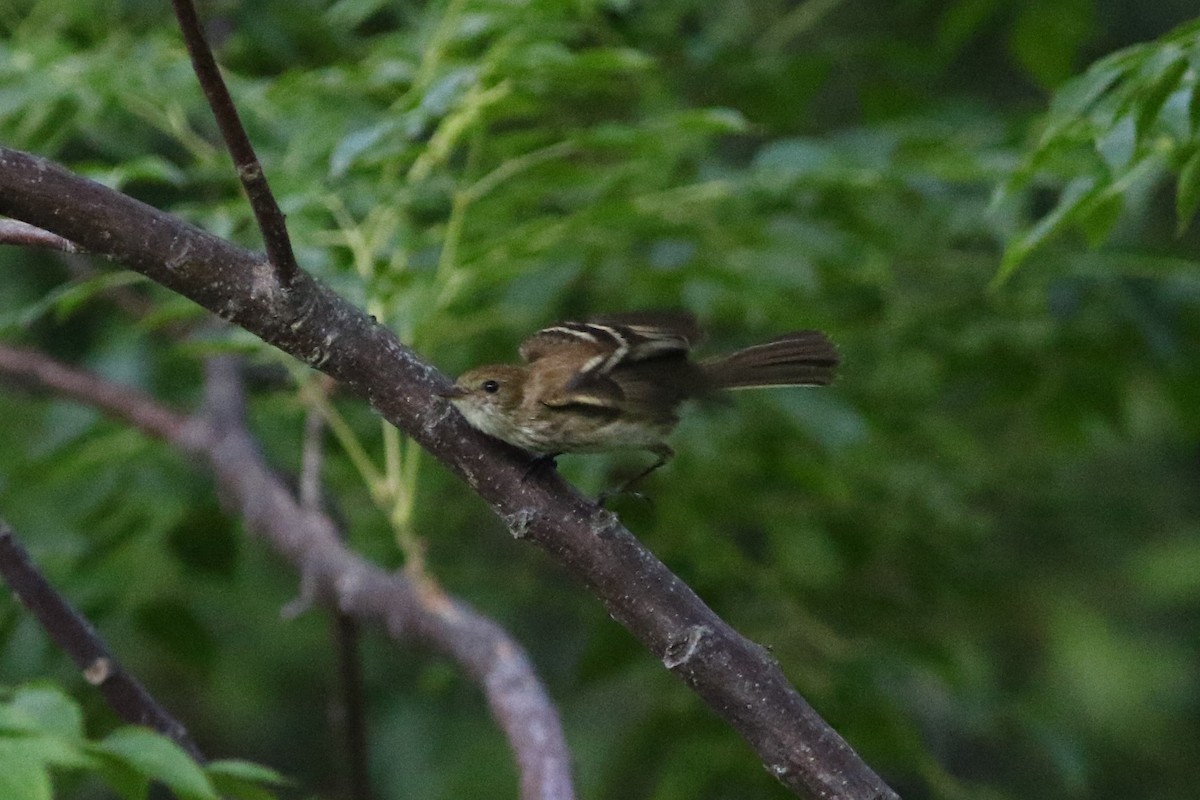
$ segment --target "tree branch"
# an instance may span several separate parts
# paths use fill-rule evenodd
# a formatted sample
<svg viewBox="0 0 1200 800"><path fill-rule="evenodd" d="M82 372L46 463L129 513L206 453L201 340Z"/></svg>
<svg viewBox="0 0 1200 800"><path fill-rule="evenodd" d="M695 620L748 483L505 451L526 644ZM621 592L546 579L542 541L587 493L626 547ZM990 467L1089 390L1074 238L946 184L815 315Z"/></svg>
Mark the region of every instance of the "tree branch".
<svg viewBox="0 0 1200 800"><path fill-rule="evenodd" d="M202 440L198 430L189 427L187 417L165 408L149 396L137 390L111 383L89 373L71 368L36 351L19 348L0 342L0 375L5 375L37 388L50 389L61 395L99 409L107 415L123 422L153 437L168 440L193 450Z"/></svg>
<svg viewBox="0 0 1200 800"><path fill-rule="evenodd" d="M17 220L1 219L0 224L0 245L9 245L46 248L67 253L77 253L81 250L72 242L49 232Z"/></svg>
<svg viewBox="0 0 1200 800"><path fill-rule="evenodd" d="M557 714L524 651L499 625L432 585L418 584L402 572L387 573L347 550L329 516L301 505L283 479L269 468L245 426L242 386L230 359L211 359L206 370L206 400L201 414L190 418L160 406L153 399L58 362L41 353L0 343L0 374L8 374L96 408L206 461L216 478L223 499L241 515L247 528L262 536L298 569L307 588L337 611L362 620L379 620L395 639L413 638L454 660L479 686L516 756L523 800L573 800L570 758Z"/></svg>
<svg viewBox="0 0 1200 800"><path fill-rule="evenodd" d="M358 623L351 615L336 609L331 614L331 633L337 661L338 682L336 699L331 702L333 729L342 737L345 759L344 778L346 786L345 796L351 800L371 800L369 774L366 708ZM323 415L311 407L305 418L302 456L298 495L301 506L308 511L322 511L321 493L325 427ZM324 375L321 381L333 385Z"/></svg>
<svg viewBox="0 0 1200 800"><path fill-rule="evenodd" d="M0 574L21 603L81 670L88 683L98 688L107 703L122 719L131 724L148 726L170 738L200 763L205 763L206 759L183 725L159 704L138 680L126 671L115 658L90 623L63 598L38 570L27 551L7 524L0 519Z"/></svg>
<svg viewBox="0 0 1200 800"><path fill-rule="evenodd" d="M736 633L610 514L573 490L558 475L545 470L526 478L524 455L472 429L433 393L450 385L447 379L398 341L395 335L300 270L288 288L254 255L153 208L74 175L42 159L0 147L0 212L52 231L137 270L345 384L470 484L501 518L516 538L529 538L557 559L603 601L606 610L746 739L770 773L795 792L807 792L819 798L895 798L895 794L790 685L776 661L765 649Z"/></svg>
<svg viewBox="0 0 1200 800"><path fill-rule="evenodd" d="M285 287L290 284L298 268L283 214L278 205L206 40L192 0L172 0L172 4L197 77L236 167L237 173L247 195L258 226L262 234L268 259L277 271L279 279Z"/></svg>

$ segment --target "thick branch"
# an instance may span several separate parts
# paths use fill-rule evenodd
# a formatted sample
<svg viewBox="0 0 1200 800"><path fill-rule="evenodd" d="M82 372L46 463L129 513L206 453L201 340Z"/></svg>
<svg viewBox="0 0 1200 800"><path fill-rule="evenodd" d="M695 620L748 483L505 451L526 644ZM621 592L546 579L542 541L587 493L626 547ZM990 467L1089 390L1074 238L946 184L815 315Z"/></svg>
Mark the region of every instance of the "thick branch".
<svg viewBox="0 0 1200 800"><path fill-rule="evenodd" d="M297 568L309 590L347 616L381 621L394 638L413 637L454 660L479 684L517 759L523 800L570 800L574 797L568 752L557 714L525 653L500 626L432 586L420 585L402 573L386 573L347 550L328 515L302 507L283 479L269 468L244 424L242 388L229 361L217 359L209 366L205 410L201 416L189 418L158 405L153 399L57 362L41 353L0 344L0 375L9 374L96 408L208 462L225 499L242 516L248 528L261 535Z"/></svg>
<svg viewBox="0 0 1200 800"><path fill-rule="evenodd" d="M250 253L125 196L78 177L44 160L0 147L0 212L52 231L133 268L344 383L463 478L484 498L518 538L529 538L550 553L600 597L609 612L747 739L771 773L796 792L806 791L819 798L892 798L893 793L792 687L768 651L738 634L621 526L615 516L577 494L555 474L546 471L525 478L525 459L516 451L478 433L432 393L449 385L445 378L398 341L394 335L300 270L286 292L270 268Z"/></svg>
<svg viewBox="0 0 1200 800"><path fill-rule="evenodd" d="M196 74L235 165L263 238L268 259L278 272L281 281L286 287L298 270L284 216L276 201L205 37L192 0L171 0Z"/></svg>
<svg viewBox="0 0 1200 800"><path fill-rule="evenodd" d="M29 554L6 523L0 520L0 574L24 607L34 616L55 642L81 670L86 680L98 689L112 709L129 724L148 726L170 738L190 754L197 762L204 763L205 758L183 725L158 704L141 683L122 667L88 621L67 602L40 573Z"/></svg>

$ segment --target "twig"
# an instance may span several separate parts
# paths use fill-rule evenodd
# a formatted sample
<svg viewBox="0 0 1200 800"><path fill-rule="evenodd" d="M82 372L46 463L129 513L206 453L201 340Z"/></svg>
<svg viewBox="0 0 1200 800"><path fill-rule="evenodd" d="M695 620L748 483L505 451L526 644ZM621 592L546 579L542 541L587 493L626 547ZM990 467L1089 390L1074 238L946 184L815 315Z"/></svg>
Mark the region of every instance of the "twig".
<svg viewBox="0 0 1200 800"><path fill-rule="evenodd" d="M311 408L305 416L299 487L299 500L303 507L310 510L320 510L322 506L321 497L321 476L324 459L324 437L325 425L323 415ZM329 380L321 376L322 381Z"/></svg>
<svg viewBox="0 0 1200 800"><path fill-rule="evenodd" d="M126 264L338 380L371 403L379 413L466 480L518 538L528 538L550 553L604 602L607 611L747 740L769 772L794 791L825 799L884 800L897 796L793 688L770 653L733 630L608 512L602 511L549 470L526 477L527 457L474 430L434 394L449 387L449 380L397 340L394 334L301 271L287 292L257 270L254 255L168 215L32 156L0 147L0 212L53 231Z"/></svg>
<svg viewBox="0 0 1200 800"><path fill-rule="evenodd" d="M182 724L160 705L141 684L120 665L90 623L61 596L39 571L27 551L7 524L0 519L0 573L21 603L37 620L54 641L80 669L88 683L98 688L107 703L122 719L131 724L148 726L170 738L200 763L205 763L205 758Z"/></svg>
<svg viewBox="0 0 1200 800"><path fill-rule="evenodd" d="M412 638L453 659L482 689L494 717L504 732L517 760L522 800L573 800L569 755L557 713L522 648L500 626L457 599L410 579L404 572L387 573L348 550L329 516L302 507L285 481L268 467L245 425L242 385L229 359L213 358L206 365L206 397L202 416L188 418L156 404L154 400L58 362L41 353L0 344L0 373L16 374L71 399L92 406L205 461L216 478L223 500L234 505L248 529L262 536L293 564L317 597L357 620L378 620L396 640Z"/></svg>
<svg viewBox="0 0 1200 800"><path fill-rule="evenodd" d="M198 80L216 120L227 147L235 163L238 176L245 190L262 236L268 259L277 272L278 278L285 287L291 285L298 268L283 214L269 186L267 179L247 134L205 37L192 0L172 0L173 7Z"/></svg>
<svg viewBox="0 0 1200 800"><path fill-rule="evenodd" d="M369 753L367 734L363 671L359 644L360 628L353 616L337 610L332 616L332 630L336 650L339 685L334 729L342 734L346 759L346 796L352 800L371 800L368 759Z"/></svg>
<svg viewBox="0 0 1200 800"><path fill-rule="evenodd" d="M334 729L340 732L344 743L346 760L346 796L352 800L371 800L369 776L366 716L358 623L353 617L335 608L330 618L338 669L338 695L333 707ZM323 460L324 419L322 414L310 408L305 418L299 497L302 507L309 511L321 511L321 476ZM322 375L319 379L326 383L329 379Z"/></svg>
<svg viewBox="0 0 1200 800"><path fill-rule="evenodd" d="M17 220L6 220L0 220L0 245L9 245L46 248L67 253L77 253L82 252L75 243L49 232Z"/></svg>

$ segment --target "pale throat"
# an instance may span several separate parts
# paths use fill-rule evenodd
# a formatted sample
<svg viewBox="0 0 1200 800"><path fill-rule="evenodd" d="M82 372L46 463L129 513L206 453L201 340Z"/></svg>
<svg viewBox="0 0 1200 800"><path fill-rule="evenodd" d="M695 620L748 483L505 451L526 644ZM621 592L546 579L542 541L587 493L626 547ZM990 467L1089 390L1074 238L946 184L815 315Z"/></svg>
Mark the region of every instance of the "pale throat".
<svg viewBox="0 0 1200 800"><path fill-rule="evenodd" d="M494 411L494 407L489 404L480 404L468 401L453 402L459 411L473 427L483 432L498 438L504 438L500 435L505 431L502 416Z"/></svg>

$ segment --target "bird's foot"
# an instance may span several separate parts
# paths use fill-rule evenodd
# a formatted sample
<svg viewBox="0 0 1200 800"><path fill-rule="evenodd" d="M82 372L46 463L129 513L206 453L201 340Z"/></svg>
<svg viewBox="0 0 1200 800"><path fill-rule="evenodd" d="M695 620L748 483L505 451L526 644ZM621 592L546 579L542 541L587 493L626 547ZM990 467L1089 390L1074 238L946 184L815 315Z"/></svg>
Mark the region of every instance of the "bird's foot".
<svg viewBox="0 0 1200 800"><path fill-rule="evenodd" d="M527 464L522 480L527 480L536 472L543 470L556 470L556 460L558 453L534 456Z"/></svg>

